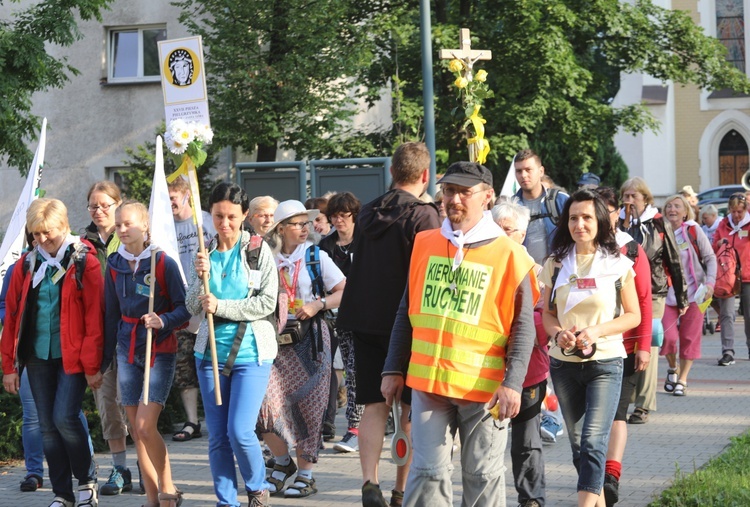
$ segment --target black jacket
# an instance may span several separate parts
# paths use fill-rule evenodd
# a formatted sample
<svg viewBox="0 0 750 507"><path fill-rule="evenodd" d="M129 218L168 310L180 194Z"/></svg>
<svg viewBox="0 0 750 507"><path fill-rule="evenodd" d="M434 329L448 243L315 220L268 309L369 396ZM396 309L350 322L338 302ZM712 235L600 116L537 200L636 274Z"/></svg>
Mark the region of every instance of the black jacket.
<svg viewBox="0 0 750 507"><path fill-rule="evenodd" d="M437 208L434 204L423 202L407 192L396 189L388 192L363 206L357 218L355 228L356 232L352 247L356 253L350 268L338 315L337 326L341 329L364 333L390 336L398 307L406 286L414 238L418 232L440 227L440 220Z"/></svg>

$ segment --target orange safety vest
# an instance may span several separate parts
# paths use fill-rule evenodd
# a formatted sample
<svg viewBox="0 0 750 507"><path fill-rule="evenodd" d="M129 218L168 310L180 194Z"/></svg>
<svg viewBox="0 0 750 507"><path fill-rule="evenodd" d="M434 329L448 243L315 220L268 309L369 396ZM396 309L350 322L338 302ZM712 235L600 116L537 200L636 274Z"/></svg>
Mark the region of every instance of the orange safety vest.
<svg viewBox="0 0 750 507"><path fill-rule="evenodd" d="M522 247L503 235L485 246L468 249L460 266L455 272L451 268L456 249L437 229L419 233L415 240L411 259L409 279L409 316L413 331L412 349L406 384L414 389L443 396L478 402L488 402L504 377L506 345L514 317L515 292L523 279L531 274L535 301L539 293L533 271L534 261Z"/></svg>

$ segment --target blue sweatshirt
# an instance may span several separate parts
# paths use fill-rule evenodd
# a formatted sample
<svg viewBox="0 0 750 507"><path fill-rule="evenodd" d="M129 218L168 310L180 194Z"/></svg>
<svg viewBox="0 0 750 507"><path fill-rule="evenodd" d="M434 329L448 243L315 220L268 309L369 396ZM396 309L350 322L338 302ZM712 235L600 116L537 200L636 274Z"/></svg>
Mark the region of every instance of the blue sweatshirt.
<svg viewBox="0 0 750 507"><path fill-rule="evenodd" d="M149 286L145 282L146 275L150 275L150 260L146 259L140 262L137 272L133 273L127 260L118 253L114 253L108 258L105 276L105 342L102 372L108 368L117 347L129 354L145 354L146 336L147 332L140 318L148 313L149 301L148 292ZM152 337L155 353L176 353L177 345L174 331L183 328L188 322L190 315L185 305L185 287L175 261L162 252L157 252L157 276L159 261L163 257L165 288L158 283L159 276L147 278L155 283L154 312L159 315L164 325L163 329L155 330ZM132 338L133 326L136 326L134 344Z"/></svg>

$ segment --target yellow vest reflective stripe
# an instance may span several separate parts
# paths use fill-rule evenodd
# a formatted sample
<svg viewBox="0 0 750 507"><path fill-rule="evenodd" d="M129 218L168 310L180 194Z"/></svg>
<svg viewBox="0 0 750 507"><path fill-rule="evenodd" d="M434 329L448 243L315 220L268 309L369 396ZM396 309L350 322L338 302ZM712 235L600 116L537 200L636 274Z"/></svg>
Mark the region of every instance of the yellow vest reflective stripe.
<svg viewBox="0 0 750 507"><path fill-rule="evenodd" d="M533 261L523 248L503 236L486 245L468 250L460 267L455 272L450 268L456 250L437 230L421 232L416 238L411 260L409 284L409 315L413 330L412 351L406 382L411 388L445 396L480 402L488 401L503 379L505 366L505 350L513 318L516 288L533 267Z"/></svg>

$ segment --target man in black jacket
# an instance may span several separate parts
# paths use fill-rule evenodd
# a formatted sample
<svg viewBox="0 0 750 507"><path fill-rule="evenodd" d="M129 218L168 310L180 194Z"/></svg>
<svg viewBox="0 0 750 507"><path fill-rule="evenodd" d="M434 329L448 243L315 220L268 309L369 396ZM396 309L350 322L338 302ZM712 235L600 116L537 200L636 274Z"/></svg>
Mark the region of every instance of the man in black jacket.
<svg viewBox="0 0 750 507"><path fill-rule="evenodd" d="M359 448L364 484L362 490L364 507L387 507L378 483L378 469L387 418L390 410L380 392L381 375L388 351L390 334L399 304L405 290L414 238L418 232L441 227L437 206L419 200L429 181L430 155L424 143L404 143L394 153L391 168L393 189L364 206L357 218L356 228L359 233L354 246L355 254L339 310L337 322L339 327L353 332L357 389L356 402L366 406L359 428ZM408 471L408 464L398 467L395 487L392 493L391 505L400 505ZM402 427L408 432L411 391L402 394Z"/></svg>

